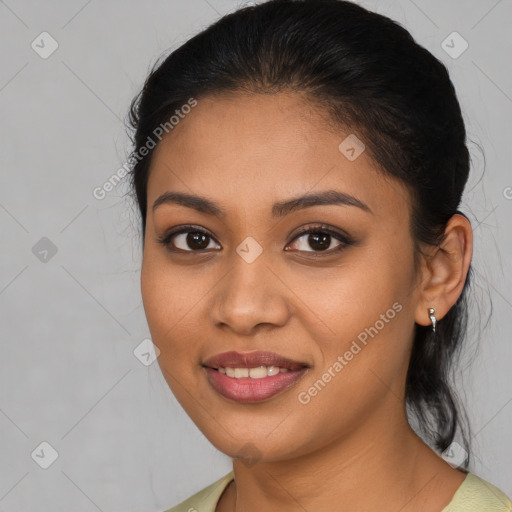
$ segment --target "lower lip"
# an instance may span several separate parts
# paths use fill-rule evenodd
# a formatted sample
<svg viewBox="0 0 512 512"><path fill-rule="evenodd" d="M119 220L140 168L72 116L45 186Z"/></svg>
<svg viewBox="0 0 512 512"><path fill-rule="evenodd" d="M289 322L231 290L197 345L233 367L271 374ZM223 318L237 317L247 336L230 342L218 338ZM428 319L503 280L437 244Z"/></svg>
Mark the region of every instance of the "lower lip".
<svg viewBox="0 0 512 512"><path fill-rule="evenodd" d="M225 397L238 402L245 403L256 402L268 399L289 388L295 384L302 376L306 372L307 368L280 373L273 376L269 376L259 379L253 379L249 377L239 378L229 377L212 368L205 367L206 372L210 383L216 391Z"/></svg>

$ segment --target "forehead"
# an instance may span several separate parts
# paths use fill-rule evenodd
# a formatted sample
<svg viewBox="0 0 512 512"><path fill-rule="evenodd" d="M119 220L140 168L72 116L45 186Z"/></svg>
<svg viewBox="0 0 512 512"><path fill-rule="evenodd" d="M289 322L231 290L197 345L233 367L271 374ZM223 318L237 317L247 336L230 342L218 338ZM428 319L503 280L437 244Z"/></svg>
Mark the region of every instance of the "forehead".
<svg viewBox="0 0 512 512"><path fill-rule="evenodd" d="M358 152L364 147L357 143L358 138L364 145L364 139L348 130L334 129L326 111L295 93L245 95L235 94L201 98L191 112L183 117L170 133L166 135L158 145L153 156L148 185L148 200L149 208L160 194L170 190L210 197L226 205L261 208L264 204L311 192L334 189L353 195L370 206L373 210L385 212L391 205L398 214L403 215L409 207L409 197L402 183L382 173L365 150L355 159L348 158L343 151L349 144Z"/></svg>

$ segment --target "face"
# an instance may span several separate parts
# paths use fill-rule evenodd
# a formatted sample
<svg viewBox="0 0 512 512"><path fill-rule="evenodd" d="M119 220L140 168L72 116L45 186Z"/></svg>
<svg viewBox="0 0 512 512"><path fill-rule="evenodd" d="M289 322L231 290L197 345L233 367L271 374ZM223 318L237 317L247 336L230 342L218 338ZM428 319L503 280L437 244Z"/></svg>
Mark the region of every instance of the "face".
<svg viewBox="0 0 512 512"><path fill-rule="evenodd" d="M320 449L357 431L381 429L383 418L389 423L402 414L402 398L412 339L417 296L410 222L410 198L403 184L381 174L368 154L349 137L351 132L330 128L325 115L296 93L281 93L274 95L235 95L200 99L196 107L160 142L153 156L148 185L148 211L141 280L143 302L153 342L160 349L159 364L168 385L189 416L216 447L233 458L249 454L263 461L285 460ZM180 193L196 197L186 205ZM318 197L302 201L296 199L312 195Z"/></svg>

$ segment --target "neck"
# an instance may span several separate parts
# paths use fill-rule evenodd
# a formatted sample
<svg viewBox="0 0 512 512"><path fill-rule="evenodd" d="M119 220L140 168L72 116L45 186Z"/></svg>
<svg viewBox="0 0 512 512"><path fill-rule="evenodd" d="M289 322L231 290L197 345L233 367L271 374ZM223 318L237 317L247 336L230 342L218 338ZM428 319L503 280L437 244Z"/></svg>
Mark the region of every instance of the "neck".
<svg viewBox="0 0 512 512"><path fill-rule="evenodd" d="M253 512L263 510L321 510L356 511L382 509L382 496L386 501L386 508L390 510L413 510L439 487L441 481L449 475L453 483L438 499L441 506L445 505L462 480L463 473L453 469L436 454L416 435L407 422L405 412L394 396L390 393L391 399L404 414L389 414L389 408L382 407L371 420L355 429L349 435L321 448L288 460L266 461L249 466L243 461L236 458L233 462L234 481L225 492L222 505L217 510ZM457 481L453 479L454 473L459 473Z"/></svg>

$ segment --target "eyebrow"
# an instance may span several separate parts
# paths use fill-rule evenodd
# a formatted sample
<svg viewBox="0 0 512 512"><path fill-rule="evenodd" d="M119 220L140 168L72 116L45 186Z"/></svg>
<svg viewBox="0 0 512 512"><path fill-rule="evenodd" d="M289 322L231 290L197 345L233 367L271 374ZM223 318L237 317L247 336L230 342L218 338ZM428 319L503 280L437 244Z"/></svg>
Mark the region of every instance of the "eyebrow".
<svg viewBox="0 0 512 512"><path fill-rule="evenodd" d="M295 211L310 207L324 205L330 205L353 206L361 209L369 213L373 213L367 205L358 199L344 192L333 190L329 190L321 192L309 194L276 203L272 206L272 217L283 217ZM177 204L194 209L199 212L220 217L226 217L226 211L216 202L201 196L178 192L167 191L158 197L154 202L152 208L154 212L162 204Z"/></svg>

